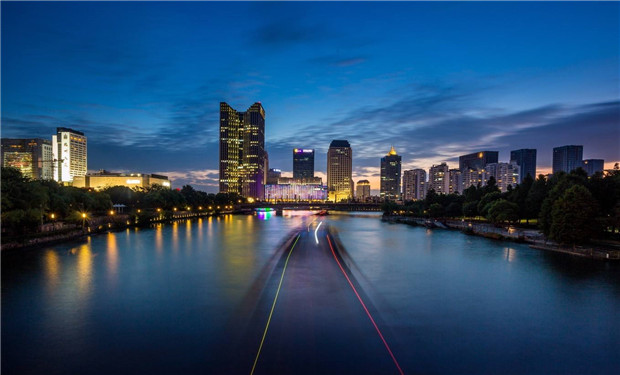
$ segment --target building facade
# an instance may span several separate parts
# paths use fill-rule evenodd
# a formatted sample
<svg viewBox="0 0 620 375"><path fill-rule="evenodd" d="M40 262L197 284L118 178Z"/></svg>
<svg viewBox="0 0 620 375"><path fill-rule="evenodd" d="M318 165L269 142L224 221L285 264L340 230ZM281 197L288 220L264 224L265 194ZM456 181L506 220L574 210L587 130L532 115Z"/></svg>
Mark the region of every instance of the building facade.
<svg viewBox="0 0 620 375"><path fill-rule="evenodd" d="M84 176L75 176L72 184L74 187L87 188L91 188L95 190L101 190L108 187L119 186L123 186L131 188L147 188L156 185L160 185L167 188L171 188L171 182L167 176L153 174L131 173L116 173L103 170L96 173L89 173Z"/></svg>
<svg viewBox="0 0 620 375"><path fill-rule="evenodd" d="M561 171L568 173L582 165L583 150L583 146L579 145L568 145L564 146L558 147L553 148L553 152L552 173L554 174Z"/></svg>
<svg viewBox="0 0 620 375"><path fill-rule="evenodd" d="M426 177L426 172L422 169L404 170L403 177L403 200L421 200L425 199L426 195L427 186Z"/></svg>
<svg viewBox="0 0 620 375"><path fill-rule="evenodd" d="M293 149L293 178L307 178L314 177L314 149Z"/></svg>
<svg viewBox="0 0 620 375"><path fill-rule="evenodd" d="M523 181L528 174L535 180L537 176L536 173L537 151L536 149L520 149L511 151L510 156L510 161L515 163L520 167L519 183L523 182Z"/></svg>
<svg viewBox="0 0 620 375"><path fill-rule="evenodd" d="M520 174L520 167L513 161L509 163L491 163L487 165L485 169L486 171L487 180L492 176L495 178L497 186L501 192L506 192L509 186L515 187L519 182Z"/></svg>
<svg viewBox="0 0 620 375"><path fill-rule="evenodd" d="M356 199L360 202L366 202L370 197L371 190L370 187L370 182L367 180L360 180L357 182L356 189Z"/></svg>
<svg viewBox="0 0 620 375"><path fill-rule="evenodd" d="M388 154L381 159L380 197L384 200L401 200L401 195L400 187L401 179L401 162L402 158L398 155L393 146L392 146Z"/></svg>
<svg viewBox="0 0 620 375"><path fill-rule="evenodd" d="M86 175L87 171L87 137L82 132L68 128L60 127L57 130L57 134L52 136L52 147L53 159L57 167L54 173L54 179L61 183L71 183L76 176L81 177Z"/></svg>
<svg viewBox="0 0 620 375"><path fill-rule="evenodd" d="M265 199L270 202L283 202L306 201L325 201L328 197L327 187L322 184L322 180L318 177L310 178L291 178L281 177L276 184L269 184L265 186Z"/></svg>
<svg viewBox="0 0 620 375"><path fill-rule="evenodd" d="M591 176L598 172L603 172L604 168L604 160L602 159L587 159L582 161L581 166L587 173L589 177L590 176Z"/></svg>
<svg viewBox="0 0 620 375"><path fill-rule="evenodd" d="M333 140L330 145L327 155L327 183L329 195L329 200L336 202L343 200L351 199L353 195L352 164L352 149L348 141L344 140Z"/></svg>
<svg viewBox="0 0 620 375"><path fill-rule="evenodd" d="M438 194L448 194L450 181L449 180L449 168L446 163L442 163L438 165L434 165L429 169L429 173L428 190L432 189Z"/></svg>
<svg viewBox="0 0 620 375"><path fill-rule="evenodd" d="M463 191L472 186L486 186L488 179L491 177L485 168L479 169L471 169L467 169L461 170L462 187Z"/></svg>
<svg viewBox="0 0 620 375"><path fill-rule="evenodd" d="M220 102L220 191L225 193L232 192L240 194L247 198L264 199L265 165L265 157L266 157L264 140L265 130L265 112L260 102L254 103L246 112L238 112L226 103Z"/></svg>
<svg viewBox="0 0 620 375"><path fill-rule="evenodd" d="M461 194L463 189L463 186L461 176L462 178L461 171L458 169L450 169L449 172L449 193L452 194Z"/></svg>
<svg viewBox="0 0 620 375"><path fill-rule="evenodd" d="M265 184L277 184L278 180L281 176L281 169L272 168L268 170L267 175L267 183Z"/></svg>
<svg viewBox="0 0 620 375"><path fill-rule="evenodd" d="M463 171L465 169L482 170L487 164L492 163L497 163L499 151L481 151L478 152L460 156L459 159L459 170Z"/></svg>
<svg viewBox="0 0 620 375"><path fill-rule="evenodd" d="M33 179L53 179L54 160L51 141L39 138L25 139L20 139L2 138L1 143L1 159L3 167L12 167L20 170L23 176Z"/></svg>

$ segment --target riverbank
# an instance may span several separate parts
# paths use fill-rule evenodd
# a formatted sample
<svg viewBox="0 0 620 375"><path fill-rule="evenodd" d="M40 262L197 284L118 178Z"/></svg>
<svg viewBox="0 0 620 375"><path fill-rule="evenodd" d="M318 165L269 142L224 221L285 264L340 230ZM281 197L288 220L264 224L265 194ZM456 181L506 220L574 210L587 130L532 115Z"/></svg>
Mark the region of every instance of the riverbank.
<svg viewBox="0 0 620 375"><path fill-rule="evenodd" d="M558 244L545 238L545 236L537 230L520 228L511 226L505 227L497 227L489 223L469 222L471 221L445 219L441 220L393 215L388 216L384 215L381 220L392 223L400 223L413 226L423 226L427 228L432 228L452 230L458 230L469 235L474 235L496 240L510 241L530 244L530 248L587 258L601 260L620 260L620 249L609 246L601 246L597 245L566 247Z"/></svg>

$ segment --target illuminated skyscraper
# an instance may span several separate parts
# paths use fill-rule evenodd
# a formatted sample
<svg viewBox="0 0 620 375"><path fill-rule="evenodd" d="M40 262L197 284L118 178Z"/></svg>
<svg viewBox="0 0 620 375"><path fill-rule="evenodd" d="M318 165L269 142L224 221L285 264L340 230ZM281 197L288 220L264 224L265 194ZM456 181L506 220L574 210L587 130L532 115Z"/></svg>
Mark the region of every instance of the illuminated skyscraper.
<svg viewBox="0 0 620 375"><path fill-rule="evenodd" d="M462 180L462 175L460 170L458 169L450 169L449 172L449 193L452 194L456 193L461 194L463 189L462 188L463 185Z"/></svg>
<svg viewBox="0 0 620 375"><path fill-rule="evenodd" d="M492 163L498 163L498 151L482 151L474 153L460 156L459 159L459 170L463 171L465 169L482 170L487 164Z"/></svg>
<svg viewBox="0 0 620 375"><path fill-rule="evenodd" d="M314 149L297 149L297 148L293 150L293 178L299 179L302 178L310 178L314 177Z"/></svg>
<svg viewBox="0 0 620 375"><path fill-rule="evenodd" d="M366 202L366 200L370 198L370 182L367 180L360 180L357 182L356 191L356 199L360 202Z"/></svg>
<svg viewBox="0 0 620 375"><path fill-rule="evenodd" d="M583 146L579 145L567 145L553 148L553 156L552 173L556 173L562 171L569 173L576 168L581 167L582 163L583 151Z"/></svg>
<svg viewBox="0 0 620 375"><path fill-rule="evenodd" d="M329 200L338 202L344 199L349 199L353 197L352 162L352 150L348 141L344 140L333 140L330 145L327 156L327 181Z"/></svg>
<svg viewBox="0 0 620 375"><path fill-rule="evenodd" d="M12 167L20 170L23 176L34 179L53 179L53 174L52 172L54 167L53 162L52 143L48 140L38 138L26 139L18 139L2 138L1 143L1 162L3 167Z"/></svg>
<svg viewBox="0 0 620 375"><path fill-rule="evenodd" d="M602 159L586 159L588 160L583 160L580 166L587 172L588 176L592 176L593 175L597 172L603 172L604 168L604 160Z"/></svg>
<svg viewBox="0 0 620 375"><path fill-rule="evenodd" d="M87 171L87 139L82 132L60 126L57 130L57 134L52 136L52 148L53 158L57 163L57 170L54 171L54 179L59 182L72 182L75 176L85 176Z"/></svg>
<svg viewBox="0 0 620 375"><path fill-rule="evenodd" d="M403 200L421 200L425 198L426 194L427 187L426 178L426 171L422 169L416 169L412 170L408 170L404 171L403 176Z"/></svg>
<svg viewBox="0 0 620 375"><path fill-rule="evenodd" d="M523 182L523 181L528 174L533 178L531 179L536 179L536 165L537 149L520 149L511 151L510 155L510 162L514 161L520 168L519 183Z"/></svg>
<svg viewBox="0 0 620 375"><path fill-rule="evenodd" d="M225 102L220 102L220 192L233 192L238 193L247 198L264 199L265 152L264 143L265 112L260 102L255 103L245 112L239 112L235 110Z"/></svg>
<svg viewBox="0 0 620 375"><path fill-rule="evenodd" d="M429 173L428 190L432 189L438 194L449 194L449 168L446 163L443 163L439 165L434 165L429 169Z"/></svg>
<svg viewBox="0 0 620 375"><path fill-rule="evenodd" d="M385 200L400 200L401 192L400 193L401 171L401 157L396 152L393 146L392 146L388 154L381 159L381 169L380 192L380 197Z"/></svg>

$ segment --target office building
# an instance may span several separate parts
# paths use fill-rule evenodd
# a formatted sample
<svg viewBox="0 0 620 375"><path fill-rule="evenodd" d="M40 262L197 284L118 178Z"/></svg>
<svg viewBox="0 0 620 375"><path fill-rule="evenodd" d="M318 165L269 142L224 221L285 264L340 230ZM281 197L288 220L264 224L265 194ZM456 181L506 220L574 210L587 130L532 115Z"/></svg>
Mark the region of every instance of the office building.
<svg viewBox="0 0 620 375"><path fill-rule="evenodd" d="M492 163L498 163L498 151L482 151L474 153L465 155L459 157L459 170L469 169L480 170L484 168L487 164Z"/></svg>
<svg viewBox="0 0 620 375"><path fill-rule="evenodd" d="M1 158L3 167L12 167L20 170L23 176L32 179L52 179L54 165L52 147L51 141L39 138L20 139L2 138L1 143Z"/></svg>
<svg viewBox="0 0 620 375"><path fill-rule="evenodd" d="M511 151L510 156L510 161L515 163L520 167L519 183L523 182L523 181L528 174L535 180L537 176L536 173L537 149L520 149Z"/></svg>
<svg viewBox="0 0 620 375"><path fill-rule="evenodd" d="M456 193L461 194L462 192L462 188L461 171L458 169L450 169L449 172L449 190L448 190L450 194L454 194Z"/></svg>
<svg viewBox="0 0 620 375"><path fill-rule="evenodd" d="M501 192L506 192L509 186L515 187L519 182L520 174L520 168L516 162L512 161L509 163L493 163L487 164L485 169L486 173L486 182L492 176L495 178L497 187L499 188Z"/></svg>
<svg viewBox="0 0 620 375"><path fill-rule="evenodd" d="M356 200L360 202L366 202L370 197L370 182L367 180L360 180L357 182L356 191Z"/></svg>
<svg viewBox="0 0 620 375"><path fill-rule="evenodd" d="M270 202L312 201L324 201L328 199L327 187L322 184L322 179L319 177L301 178L279 177L275 184L269 184L265 186L265 199Z"/></svg>
<svg viewBox="0 0 620 375"><path fill-rule="evenodd" d="M587 159L582 161L581 166L587 173L589 177L593 175L597 172L601 172L602 173L604 169L604 160L602 159Z"/></svg>
<svg viewBox="0 0 620 375"><path fill-rule="evenodd" d="M53 159L57 168L54 172L54 179L61 183L68 183L72 182L74 177L79 176L85 176L87 172L87 139L83 132L77 131L69 128L59 127L57 130L57 134L52 136L52 147Z"/></svg>
<svg viewBox="0 0 620 375"><path fill-rule="evenodd" d="M490 177L490 175L485 168L480 169L467 169L461 170L462 191L463 191L472 186L486 186L487 182Z"/></svg>
<svg viewBox="0 0 620 375"><path fill-rule="evenodd" d="M336 202L351 199L353 195L352 164L352 150L347 140L333 140L330 145L327 156L327 183L329 195L329 200Z"/></svg>
<svg viewBox="0 0 620 375"><path fill-rule="evenodd" d="M131 188L146 188L158 185L169 188L171 187L171 182L167 176L153 174L131 173L116 173L103 170L95 173L89 173L84 176L75 176L73 180L73 186L83 188L91 188L95 190L101 190L108 187L119 186L123 186Z"/></svg>
<svg viewBox="0 0 620 375"><path fill-rule="evenodd" d="M553 148L553 152L552 173L554 174L561 171L568 173L577 168L581 166L583 154L583 146L579 145L567 145L565 146L557 147Z"/></svg>
<svg viewBox="0 0 620 375"><path fill-rule="evenodd" d="M398 155L393 146L392 146L388 154L381 159L380 197L384 200L400 200L401 196L400 188L401 178L401 156Z"/></svg>
<svg viewBox="0 0 620 375"><path fill-rule="evenodd" d="M407 201L410 200L423 200L426 196L427 185L426 178L426 171L422 169L404 170L403 177L403 200Z"/></svg>
<svg viewBox="0 0 620 375"><path fill-rule="evenodd" d="M434 165L430 168L429 173L428 190L432 189L438 194L449 194L449 168L446 163L442 163L439 165Z"/></svg>
<svg viewBox="0 0 620 375"><path fill-rule="evenodd" d="M293 178L305 178L314 177L314 149L293 149Z"/></svg>
<svg viewBox="0 0 620 375"><path fill-rule="evenodd" d="M265 112L260 102L255 103L244 112L235 111L228 103L220 102L220 192L227 193L232 192L237 193L247 198L264 199L265 149L264 145L265 127Z"/></svg>
<svg viewBox="0 0 620 375"><path fill-rule="evenodd" d="M267 175L267 183L265 184L277 184L278 180L281 176L281 170L279 169L272 168L268 170Z"/></svg>

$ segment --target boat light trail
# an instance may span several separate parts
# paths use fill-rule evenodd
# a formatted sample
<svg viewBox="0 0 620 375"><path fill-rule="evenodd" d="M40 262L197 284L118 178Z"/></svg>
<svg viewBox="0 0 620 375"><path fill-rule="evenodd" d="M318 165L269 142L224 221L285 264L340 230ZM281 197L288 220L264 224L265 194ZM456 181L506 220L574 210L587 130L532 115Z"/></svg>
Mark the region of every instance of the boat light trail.
<svg viewBox="0 0 620 375"><path fill-rule="evenodd" d="M334 258L341 270L362 306L377 332L390 355L398 370L401 375L405 375L399 364L388 344L376 323L356 289L338 259L335 253L328 235L327 237L329 245Z"/></svg>
<svg viewBox="0 0 620 375"><path fill-rule="evenodd" d="M317 233L322 223L321 221L316 228L315 231L315 238L316 244L319 244L319 239L318 241Z"/></svg>
<svg viewBox="0 0 620 375"><path fill-rule="evenodd" d="M296 239L292 246L286 259L279 283L273 303L268 318L262 338L259 347L254 363L251 370L250 375L254 373L261 352L268 330L277 301L282 284L284 275L286 270L289 259L298 240L301 235L298 234Z"/></svg>

